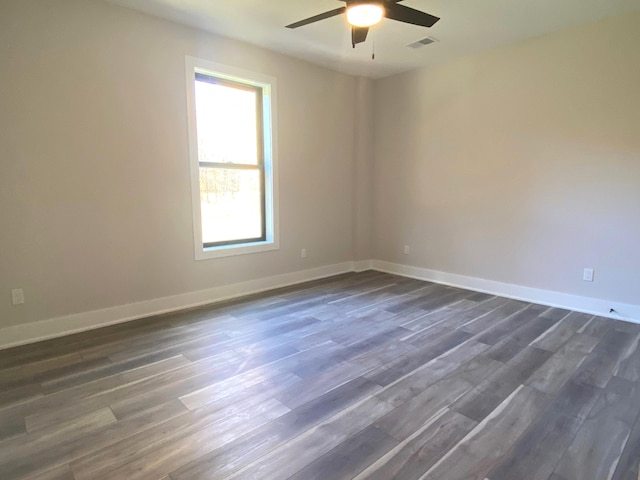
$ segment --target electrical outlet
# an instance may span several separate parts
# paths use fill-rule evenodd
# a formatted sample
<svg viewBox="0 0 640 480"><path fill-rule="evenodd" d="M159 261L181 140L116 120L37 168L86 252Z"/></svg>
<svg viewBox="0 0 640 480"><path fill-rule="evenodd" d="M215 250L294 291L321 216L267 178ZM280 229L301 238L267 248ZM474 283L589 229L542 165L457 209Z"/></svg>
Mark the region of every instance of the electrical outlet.
<svg viewBox="0 0 640 480"><path fill-rule="evenodd" d="M404 248L404 254L407 255L410 253L410 247L409 245L405 245Z"/></svg>
<svg viewBox="0 0 640 480"><path fill-rule="evenodd" d="M300 257L303 258L307 258L307 250L306 248L302 248L300 253Z"/></svg>
<svg viewBox="0 0 640 480"><path fill-rule="evenodd" d="M23 304L25 303L24 293L23 289L19 288L20 289L15 289L11 290L12 305L16 305Z"/></svg>
<svg viewBox="0 0 640 480"><path fill-rule="evenodd" d="M583 272L583 280L587 282L593 282L594 280L594 269L592 268L585 268Z"/></svg>

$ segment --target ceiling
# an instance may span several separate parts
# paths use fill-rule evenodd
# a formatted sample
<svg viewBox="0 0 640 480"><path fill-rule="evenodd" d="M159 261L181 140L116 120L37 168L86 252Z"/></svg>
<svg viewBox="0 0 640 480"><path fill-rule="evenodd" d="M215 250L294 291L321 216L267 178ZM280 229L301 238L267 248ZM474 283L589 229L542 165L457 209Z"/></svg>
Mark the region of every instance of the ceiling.
<svg viewBox="0 0 640 480"><path fill-rule="evenodd" d="M292 30L283 27L289 23L345 5L336 0L106 0L111 2L225 36L238 39L350 74L378 78L417 68L434 66L462 56L611 16L640 10L640 0L405 0L403 4L441 17L440 21L430 29L385 19L372 29L366 42L352 49L349 28L343 15ZM427 36L435 37L439 42L417 49L411 49L406 46ZM375 45L375 60L370 59Z"/></svg>

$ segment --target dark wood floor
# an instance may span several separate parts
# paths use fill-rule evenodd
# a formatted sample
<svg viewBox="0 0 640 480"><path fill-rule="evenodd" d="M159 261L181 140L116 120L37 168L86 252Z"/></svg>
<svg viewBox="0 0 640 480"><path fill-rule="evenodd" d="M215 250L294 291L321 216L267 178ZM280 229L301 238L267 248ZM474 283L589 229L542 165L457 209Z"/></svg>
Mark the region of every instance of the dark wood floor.
<svg viewBox="0 0 640 480"><path fill-rule="evenodd" d="M640 455L640 326L374 272L336 277L202 309L148 319L0 352L0 479L118 479L179 480L232 478L237 479L314 479L581 480L636 480Z"/></svg>

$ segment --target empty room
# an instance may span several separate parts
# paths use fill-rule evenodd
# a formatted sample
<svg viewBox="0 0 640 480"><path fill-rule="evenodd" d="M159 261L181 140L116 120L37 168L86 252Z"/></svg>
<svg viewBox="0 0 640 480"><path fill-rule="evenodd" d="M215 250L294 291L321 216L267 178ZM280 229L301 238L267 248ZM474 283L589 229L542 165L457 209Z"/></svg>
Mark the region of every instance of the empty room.
<svg viewBox="0 0 640 480"><path fill-rule="evenodd" d="M0 480L350 480L638 480L640 459L640 0L456 0L0 0Z"/></svg>

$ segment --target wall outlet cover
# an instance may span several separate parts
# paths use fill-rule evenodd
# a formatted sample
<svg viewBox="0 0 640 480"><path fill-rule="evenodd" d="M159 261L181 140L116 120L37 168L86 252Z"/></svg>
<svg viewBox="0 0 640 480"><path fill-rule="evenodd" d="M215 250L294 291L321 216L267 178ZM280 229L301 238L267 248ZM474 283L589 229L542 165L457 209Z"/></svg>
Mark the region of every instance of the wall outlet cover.
<svg viewBox="0 0 640 480"><path fill-rule="evenodd" d="M12 289L11 292L12 303L13 305L17 305L24 304L25 302L23 289L19 288L20 289Z"/></svg>

